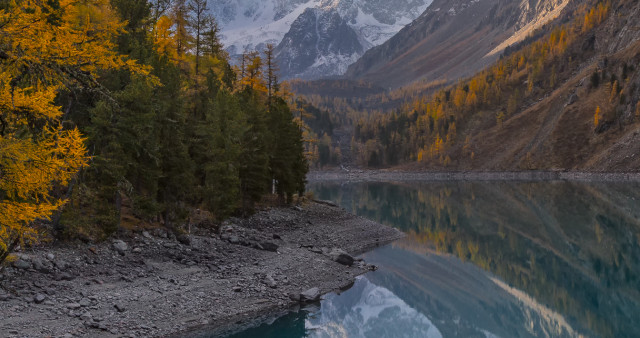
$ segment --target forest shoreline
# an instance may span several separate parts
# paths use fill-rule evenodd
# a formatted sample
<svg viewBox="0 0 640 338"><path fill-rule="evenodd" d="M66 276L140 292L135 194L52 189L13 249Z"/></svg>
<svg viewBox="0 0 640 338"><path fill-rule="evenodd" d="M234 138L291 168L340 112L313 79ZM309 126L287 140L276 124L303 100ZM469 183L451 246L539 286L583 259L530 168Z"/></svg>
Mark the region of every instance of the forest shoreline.
<svg viewBox="0 0 640 338"><path fill-rule="evenodd" d="M300 293L316 287L322 294L349 287L358 276L376 268L351 257L404 237L399 231L351 214L329 202L318 201L300 207L276 208L261 211L247 219L230 219L217 231L192 228L192 235L177 238L163 229L127 233L114 240L100 244L52 245L18 252L19 259L0 273L0 312L4 316L0 324L0 331L9 337L64 336L99 337L134 336L212 336L230 333L284 313L301 303Z"/></svg>
<svg viewBox="0 0 640 338"><path fill-rule="evenodd" d="M375 182L396 181L594 181L617 182L640 182L640 172L599 172L577 171L418 171L389 169L373 170L362 170L356 169L348 171L337 170L313 171L308 173L307 178L308 182L338 181L371 181Z"/></svg>

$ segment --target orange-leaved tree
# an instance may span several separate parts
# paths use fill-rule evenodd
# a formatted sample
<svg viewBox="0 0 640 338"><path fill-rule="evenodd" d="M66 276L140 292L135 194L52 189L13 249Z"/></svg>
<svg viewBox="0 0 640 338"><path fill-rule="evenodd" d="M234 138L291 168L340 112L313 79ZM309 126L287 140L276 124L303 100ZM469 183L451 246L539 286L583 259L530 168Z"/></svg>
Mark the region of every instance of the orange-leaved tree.
<svg viewBox="0 0 640 338"><path fill-rule="evenodd" d="M56 104L55 99L60 91L78 86L100 90L98 82L98 72L103 69L127 69L140 74L148 74L146 70L115 52L113 41L123 28L111 9L108 0L96 0L76 1L70 0L48 1L9 0L0 7L0 264L14 247L26 241L35 240L38 234L33 225L35 221L47 219L64 205L64 199L52 193L52 189L66 186L82 166L89 162L83 138L79 131L65 123L62 107Z"/></svg>

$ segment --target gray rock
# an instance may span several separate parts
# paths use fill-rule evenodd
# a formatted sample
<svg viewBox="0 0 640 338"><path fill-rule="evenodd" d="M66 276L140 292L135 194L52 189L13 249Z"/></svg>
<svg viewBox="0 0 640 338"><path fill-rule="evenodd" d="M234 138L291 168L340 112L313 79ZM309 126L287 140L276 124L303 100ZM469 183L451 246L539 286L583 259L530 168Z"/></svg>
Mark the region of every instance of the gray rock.
<svg viewBox="0 0 640 338"><path fill-rule="evenodd" d="M84 298L80 300L79 303L82 307L87 307L91 305L91 301L87 298Z"/></svg>
<svg viewBox="0 0 640 338"><path fill-rule="evenodd" d="M10 298L11 297L7 294L0 294L0 301L8 301Z"/></svg>
<svg viewBox="0 0 640 338"><path fill-rule="evenodd" d="M92 318L92 314L88 311L86 311L80 315L80 318L84 320L91 320Z"/></svg>
<svg viewBox="0 0 640 338"><path fill-rule="evenodd" d="M54 278L57 281L70 281L75 279L75 277L70 274L66 272L61 272L63 273L56 274Z"/></svg>
<svg viewBox="0 0 640 338"><path fill-rule="evenodd" d="M300 302L306 303L319 301L318 300L320 299L321 293L320 289L316 287L315 287L300 293Z"/></svg>
<svg viewBox="0 0 640 338"><path fill-rule="evenodd" d="M332 260L340 264L348 266L352 266L354 262L354 258L343 250L335 248L327 255L332 259Z"/></svg>
<svg viewBox="0 0 640 338"><path fill-rule="evenodd" d="M239 286L236 286L235 288L234 286L232 290L235 292L241 292L242 290L243 289Z"/></svg>
<svg viewBox="0 0 640 338"><path fill-rule="evenodd" d="M173 242L167 242L162 245L166 248L173 248L177 247L178 244Z"/></svg>
<svg viewBox="0 0 640 338"><path fill-rule="evenodd" d="M36 271L47 274L51 272L51 270L48 265L49 264L46 264L42 261L38 259L35 259L33 262L33 266Z"/></svg>
<svg viewBox="0 0 640 338"><path fill-rule="evenodd" d="M76 303L68 303L67 305L66 303L66 307L69 309L73 309L71 310L78 309L82 306L80 304Z"/></svg>
<svg viewBox="0 0 640 338"><path fill-rule="evenodd" d="M293 293L289 293L289 295L288 295L291 300L298 302L300 301L300 294Z"/></svg>
<svg viewBox="0 0 640 338"><path fill-rule="evenodd" d="M238 236L232 235L233 236L230 236L228 241L230 242L228 243L235 244L239 244L240 240Z"/></svg>
<svg viewBox="0 0 640 338"><path fill-rule="evenodd" d="M182 235L177 236L178 243L179 242L184 245L188 245L187 246L191 245L191 240L190 236L182 234L184 235Z"/></svg>
<svg viewBox="0 0 640 338"><path fill-rule="evenodd" d="M46 256L46 257L49 261L53 261L55 259L55 255L51 254L53 253L48 253Z"/></svg>
<svg viewBox="0 0 640 338"><path fill-rule="evenodd" d="M131 251L134 253L141 253L142 251L142 249L138 247L135 248Z"/></svg>
<svg viewBox="0 0 640 338"><path fill-rule="evenodd" d="M26 270L31 268L31 263L27 261L22 259L19 259L14 262L13 261L13 266L17 269Z"/></svg>
<svg viewBox="0 0 640 338"><path fill-rule="evenodd" d="M277 244L270 242L263 242L259 244L267 251L276 252L278 252L277 251L279 247Z"/></svg>
<svg viewBox="0 0 640 338"><path fill-rule="evenodd" d="M142 236L148 239L150 239L153 237L148 233L150 232L144 231L142 232Z"/></svg>
<svg viewBox="0 0 640 338"><path fill-rule="evenodd" d="M269 286L269 287L274 289L277 288L277 283L271 275L267 275L263 282L264 282L265 285Z"/></svg>
<svg viewBox="0 0 640 338"><path fill-rule="evenodd" d="M33 299L36 304L40 304L44 302L45 301L47 297L43 294L38 293L35 297L34 295L34 299Z"/></svg>
<svg viewBox="0 0 640 338"><path fill-rule="evenodd" d="M114 304L114 308L119 312L121 313L126 311L126 307L125 309L124 305L117 303L118 304Z"/></svg>
<svg viewBox="0 0 640 338"><path fill-rule="evenodd" d="M124 241L120 240L114 240L112 246L113 244L113 247L119 254L124 255L128 249L129 249L127 244Z"/></svg>

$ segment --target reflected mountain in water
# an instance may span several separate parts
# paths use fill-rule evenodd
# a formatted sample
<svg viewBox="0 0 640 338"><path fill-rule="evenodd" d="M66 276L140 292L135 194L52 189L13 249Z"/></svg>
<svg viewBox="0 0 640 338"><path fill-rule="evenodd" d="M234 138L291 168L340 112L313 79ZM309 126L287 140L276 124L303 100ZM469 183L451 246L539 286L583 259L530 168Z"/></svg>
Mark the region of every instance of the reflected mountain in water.
<svg viewBox="0 0 640 338"><path fill-rule="evenodd" d="M463 330L480 328L501 336L563 336L640 337L640 235L640 184L542 182L412 182L408 184L398 183L314 184L310 188L318 198L333 200L359 215L399 228L408 234L407 240L398 242L393 249L376 251L367 259L381 262L380 274L368 275L372 282L387 288L430 319L445 336L485 336ZM491 284L468 285L467 281L480 278L478 273L453 268L451 261L453 256L487 275ZM496 287L517 301L500 304L494 296L484 296ZM463 313L464 306L474 308L467 314ZM426 261L415 257L433 257ZM411 260L408 252L416 254Z"/></svg>
<svg viewBox="0 0 640 338"><path fill-rule="evenodd" d="M308 316L306 327L309 331L309 337L403 337L430 338L439 338L443 336L427 317L412 308L386 288L375 285L363 276L357 280L352 288L340 295L332 294L326 296L321 305L321 310Z"/></svg>
<svg viewBox="0 0 640 338"><path fill-rule="evenodd" d="M405 239L365 254L365 259L381 268L357 281L353 288L339 295L327 295L318 309L293 313L238 337L598 337L640 337L640 184L548 182L412 182L408 183L357 183L351 184L317 183L309 187L319 199L332 200L359 215L400 229L408 235Z"/></svg>

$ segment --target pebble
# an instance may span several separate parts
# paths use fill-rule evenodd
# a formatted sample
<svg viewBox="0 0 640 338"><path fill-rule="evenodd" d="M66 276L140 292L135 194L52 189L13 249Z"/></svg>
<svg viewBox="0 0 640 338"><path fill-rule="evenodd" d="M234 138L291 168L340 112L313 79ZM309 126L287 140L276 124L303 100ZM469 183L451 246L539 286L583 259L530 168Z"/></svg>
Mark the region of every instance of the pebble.
<svg viewBox="0 0 640 338"><path fill-rule="evenodd" d="M44 302L45 301L47 297L43 294L38 293L33 299L36 304L40 304Z"/></svg>

